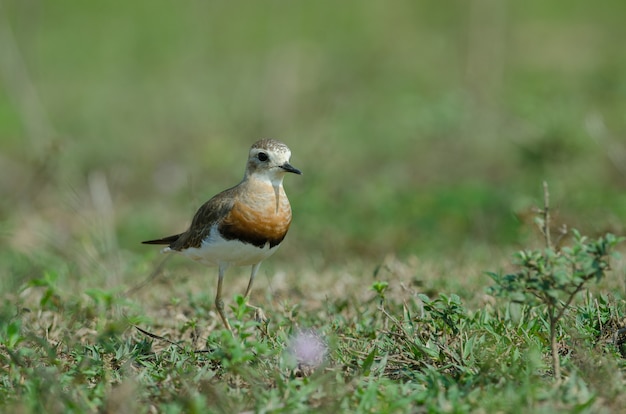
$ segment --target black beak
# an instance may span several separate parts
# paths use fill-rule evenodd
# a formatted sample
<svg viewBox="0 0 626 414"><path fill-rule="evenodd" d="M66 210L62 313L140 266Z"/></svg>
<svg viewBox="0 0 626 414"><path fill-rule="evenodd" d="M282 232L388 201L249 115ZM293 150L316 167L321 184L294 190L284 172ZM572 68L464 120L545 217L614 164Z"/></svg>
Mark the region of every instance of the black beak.
<svg viewBox="0 0 626 414"><path fill-rule="evenodd" d="M302 172L288 163L284 163L284 164L280 166L283 170L300 175L302 174Z"/></svg>

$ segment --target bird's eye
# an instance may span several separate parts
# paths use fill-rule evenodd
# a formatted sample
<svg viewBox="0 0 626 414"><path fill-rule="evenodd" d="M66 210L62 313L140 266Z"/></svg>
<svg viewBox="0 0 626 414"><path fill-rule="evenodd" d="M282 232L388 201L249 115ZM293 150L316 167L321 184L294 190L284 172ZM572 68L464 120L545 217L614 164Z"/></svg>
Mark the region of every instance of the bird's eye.
<svg viewBox="0 0 626 414"><path fill-rule="evenodd" d="M267 154L263 152L259 152L257 156L258 159L263 162L267 161L269 158Z"/></svg>

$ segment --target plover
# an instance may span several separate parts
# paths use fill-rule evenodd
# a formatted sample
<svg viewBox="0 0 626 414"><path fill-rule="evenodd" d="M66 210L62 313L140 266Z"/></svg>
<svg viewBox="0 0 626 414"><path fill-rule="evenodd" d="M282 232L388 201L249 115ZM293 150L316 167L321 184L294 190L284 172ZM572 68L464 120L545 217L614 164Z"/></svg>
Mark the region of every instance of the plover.
<svg viewBox="0 0 626 414"><path fill-rule="evenodd" d="M276 251L287 233L292 219L292 214L290 204L283 188L283 179L286 173L302 174L300 170L294 167L289 163L291 152L284 143L271 139L262 139L253 144L250 149L244 177L239 184L216 195L198 209L188 230L183 233L154 240L144 241L143 244L167 244L162 253L175 252L206 265L218 267L218 281L215 305L225 327L232 333L232 329L225 315L222 297L222 284L225 272L231 266L252 266L249 282L244 297L247 302L255 277L262 262Z"/></svg>

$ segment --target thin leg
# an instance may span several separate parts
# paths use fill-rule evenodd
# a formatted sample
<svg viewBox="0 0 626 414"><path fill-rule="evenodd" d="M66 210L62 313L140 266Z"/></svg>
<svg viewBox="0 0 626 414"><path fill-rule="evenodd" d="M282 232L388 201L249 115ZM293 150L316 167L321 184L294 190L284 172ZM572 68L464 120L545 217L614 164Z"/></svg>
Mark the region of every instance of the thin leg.
<svg viewBox="0 0 626 414"><path fill-rule="evenodd" d="M267 320L265 315L261 308L248 304L248 300L253 283L255 277L261 264L260 262L253 265L252 268L249 282L246 291L244 295L244 299L247 306L255 310L255 319L259 322L263 322Z"/></svg>
<svg viewBox="0 0 626 414"><path fill-rule="evenodd" d="M218 272L218 282L217 291L215 299L215 305L217 309L219 315L225 327L232 333L232 329L224 313L224 303L222 299L222 284L224 275L228 266L226 265L220 265Z"/></svg>
<svg viewBox="0 0 626 414"><path fill-rule="evenodd" d="M260 262L258 263L253 265L252 268L250 277L249 282L247 288L245 292L244 299L247 301L249 297L251 289L253 285L254 279L259 268L261 263Z"/></svg>

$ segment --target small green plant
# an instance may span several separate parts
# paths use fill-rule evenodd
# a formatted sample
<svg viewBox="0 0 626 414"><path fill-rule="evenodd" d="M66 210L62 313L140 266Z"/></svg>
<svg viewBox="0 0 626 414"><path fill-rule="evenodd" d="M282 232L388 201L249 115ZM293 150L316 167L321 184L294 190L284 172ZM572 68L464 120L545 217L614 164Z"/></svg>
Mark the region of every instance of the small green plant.
<svg viewBox="0 0 626 414"><path fill-rule="evenodd" d="M377 281L372 284L371 289L375 291L382 301L385 297L385 292L387 289L389 285L389 283L385 281Z"/></svg>
<svg viewBox="0 0 626 414"><path fill-rule="evenodd" d="M560 380L560 364L556 337L558 324L577 294L585 289L590 281L600 281L610 269L609 261L613 248L623 240L609 233L595 240L590 239L573 230L573 245L559 249L552 246L550 231L549 196L547 186L544 182L544 209L539 211L540 215L538 222L545 238L546 245L544 249L519 251L515 256L515 264L520 268L517 272L504 275L489 272L489 276L497 283L491 289L492 295L508 297L513 302L545 307L548 316L550 344L554 378Z"/></svg>
<svg viewBox="0 0 626 414"><path fill-rule="evenodd" d="M25 284L22 289L26 289L31 287L44 288L43 294L40 300L40 306L43 308L53 309L59 306L61 301L57 286L58 273L51 271L46 271L42 277L33 279Z"/></svg>
<svg viewBox="0 0 626 414"><path fill-rule="evenodd" d="M14 350L18 344L24 340L23 336L21 334L21 325L19 320L15 320L5 324L0 324L0 346L4 347L9 351Z"/></svg>

